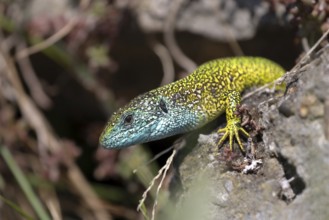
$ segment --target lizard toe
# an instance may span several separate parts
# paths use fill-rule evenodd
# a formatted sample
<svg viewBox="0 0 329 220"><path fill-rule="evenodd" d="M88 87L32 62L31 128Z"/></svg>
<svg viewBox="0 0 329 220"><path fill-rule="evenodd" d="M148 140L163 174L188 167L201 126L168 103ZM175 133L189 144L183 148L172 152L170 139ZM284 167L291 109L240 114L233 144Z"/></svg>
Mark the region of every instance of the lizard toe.
<svg viewBox="0 0 329 220"><path fill-rule="evenodd" d="M235 136L235 140L236 139L241 150L241 151L245 152L245 150L242 143L240 138L239 131L243 134L248 137L250 136L246 130L244 129L239 125L235 123L230 123L224 128L222 128L217 131L217 133L224 133L223 135L218 142L217 146L221 146L228 137L229 137L229 140L230 150L233 151L233 140Z"/></svg>

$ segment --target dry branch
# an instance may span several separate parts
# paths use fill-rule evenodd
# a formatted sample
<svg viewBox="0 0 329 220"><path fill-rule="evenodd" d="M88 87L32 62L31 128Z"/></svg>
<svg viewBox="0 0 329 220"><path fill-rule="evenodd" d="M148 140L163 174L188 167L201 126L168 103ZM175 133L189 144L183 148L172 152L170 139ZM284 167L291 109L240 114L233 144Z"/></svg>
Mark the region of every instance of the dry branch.
<svg viewBox="0 0 329 220"><path fill-rule="evenodd" d="M189 73L195 70L197 66L194 62L183 53L176 42L174 32L178 14L180 9L181 9L182 5L185 1L186 0L178 0L176 1L172 1L171 4L169 12L164 25L164 38L165 42L175 61L183 68Z"/></svg>
<svg viewBox="0 0 329 220"><path fill-rule="evenodd" d="M25 119L31 127L36 132L42 161L48 158L48 154L53 154L55 155L62 150L61 140L56 137L50 126L45 118L30 98L25 92L18 76L16 68L13 61L10 56L0 49L0 66L1 74L4 75L12 87L17 104ZM64 162L67 169L68 178L73 186L77 189L83 200L88 206L94 214L95 218L100 220L107 219L112 219L110 215L106 212L102 203L84 177L81 171L75 163L69 158L65 158Z"/></svg>

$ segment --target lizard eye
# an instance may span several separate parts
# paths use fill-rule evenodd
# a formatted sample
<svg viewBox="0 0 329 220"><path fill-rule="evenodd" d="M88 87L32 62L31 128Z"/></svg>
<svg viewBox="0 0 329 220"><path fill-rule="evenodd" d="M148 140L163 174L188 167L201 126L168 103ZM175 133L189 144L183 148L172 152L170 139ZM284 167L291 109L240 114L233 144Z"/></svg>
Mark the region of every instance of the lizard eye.
<svg viewBox="0 0 329 220"><path fill-rule="evenodd" d="M162 111L166 113L168 113L168 111L165 101L162 99L160 99L159 105Z"/></svg>
<svg viewBox="0 0 329 220"><path fill-rule="evenodd" d="M128 125L132 124L133 120L133 115L131 114L129 114L125 116L123 120L124 124L124 125Z"/></svg>

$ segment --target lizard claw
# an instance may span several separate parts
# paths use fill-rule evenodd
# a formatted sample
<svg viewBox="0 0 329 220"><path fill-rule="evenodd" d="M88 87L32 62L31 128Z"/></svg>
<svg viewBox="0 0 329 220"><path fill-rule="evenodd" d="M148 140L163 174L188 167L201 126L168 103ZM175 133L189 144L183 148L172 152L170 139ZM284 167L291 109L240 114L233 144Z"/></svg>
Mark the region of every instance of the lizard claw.
<svg viewBox="0 0 329 220"><path fill-rule="evenodd" d="M241 131L245 136L249 137L249 135L241 126L241 125L240 121L236 120L232 120L227 123L226 127L218 130L217 133L224 133L224 134L221 138L218 143L218 146L222 145L225 140L229 137L229 143L231 152L233 149L233 137L235 136L236 139L240 148L243 152L245 152L244 148L241 142L239 135L239 131Z"/></svg>

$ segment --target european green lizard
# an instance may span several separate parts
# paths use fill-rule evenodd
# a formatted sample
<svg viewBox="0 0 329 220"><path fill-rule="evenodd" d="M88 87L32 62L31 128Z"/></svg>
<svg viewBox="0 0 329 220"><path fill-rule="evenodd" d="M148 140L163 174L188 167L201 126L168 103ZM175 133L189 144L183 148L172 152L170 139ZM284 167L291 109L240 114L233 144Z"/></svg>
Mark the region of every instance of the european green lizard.
<svg viewBox="0 0 329 220"><path fill-rule="evenodd" d="M233 138L235 137L242 151L245 151L239 136L239 131L248 137L249 135L241 126L241 117L236 114L241 98L241 92L245 89L253 86L262 85L273 81L283 75L284 69L275 63L264 58L252 57L237 57L220 59L208 62L197 68L193 73L186 77L177 81L150 91L135 98L128 104L113 114L100 137L100 145L108 149L123 148L136 144L143 143L190 131L200 127L216 118L222 113L226 111L227 124L225 128L219 129L217 133L224 133L218 143L220 146L229 136L229 141L230 149L233 150Z"/></svg>

